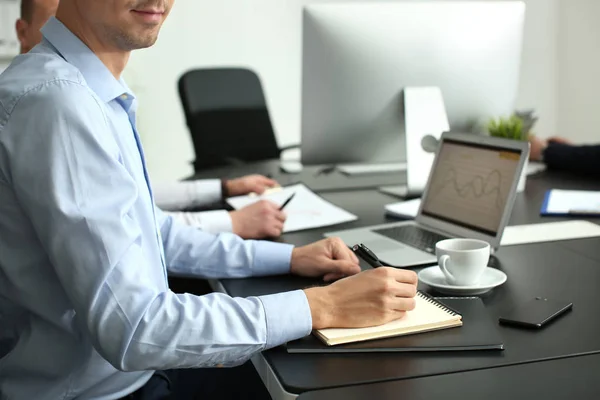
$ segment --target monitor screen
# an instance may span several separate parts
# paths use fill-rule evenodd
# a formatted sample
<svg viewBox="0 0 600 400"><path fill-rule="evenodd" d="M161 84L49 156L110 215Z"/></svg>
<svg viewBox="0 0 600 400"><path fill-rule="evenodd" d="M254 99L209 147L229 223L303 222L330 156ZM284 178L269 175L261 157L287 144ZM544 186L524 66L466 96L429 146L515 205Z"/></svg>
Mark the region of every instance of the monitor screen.
<svg viewBox="0 0 600 400"><path fill-rule="evenodd" d="M493 236L498 232L514 180L519 178L517 174L521 151L449 140L444 140L434 167L426 196L423 201L422 214Z"/></svg>
<svg viewBox="0 0 600 400"><path fill-rule="evenodd" d="M301 159L303 165L408 163L411 168L416 154L406 155L411 149L409 136L421 137L423 133L439 133L448 129L421 130L419 113L425 110L424 121L431 122L431 97L420 94L405 100L405 88L437 88L441 93L450 131L466 133L483 131L488 118L513 114L519 86L525 4L515 1L375 1L347 2L305 2L302 26L302 61L300 101ZM426 176L431 168L428 162Z"/></svg>

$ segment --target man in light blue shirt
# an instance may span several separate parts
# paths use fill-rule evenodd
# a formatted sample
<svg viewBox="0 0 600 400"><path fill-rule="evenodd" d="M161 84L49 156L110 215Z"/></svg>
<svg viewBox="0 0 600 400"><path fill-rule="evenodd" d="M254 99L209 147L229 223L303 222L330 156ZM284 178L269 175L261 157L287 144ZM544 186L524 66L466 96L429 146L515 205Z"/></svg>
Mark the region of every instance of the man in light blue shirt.
<svg viewBox="0 0 600 400"><path fill-rule="evenodd" d="M184 211L188 209L215 205L227 197L245 195L253 192L259 194L277 185L277 182L265 176L257 175L250 175L226 180L208 179L180 182L153 183L153 195L156 205L179 221L211 233L232 232L245 239L259 239L277 237L281 236L286 214L280 210L278 205L265 200L235 211L218 210L202 211ZM42 41L41 28L51 16L55 15L59 2L58 0L21 0L21 13L15 24L16 33L21 47L21 54L26 53Z"/></svg>
<svg viewBox="0 0 600 400"><path fill-rule="evenodd" d="M245 241L232 234L214 236L177 223L155 207L135 122L136 98L120 77L132 49L152 46L174 0L61 0L57 15L43 29L44 41L29 53L18 57L0 77L0 399L117 399L127 396L137 399L156 399L145 389L161 370L240 365L256 352L305 336L314 328L371 326L400 318L415 305L416 275L409 271L381 268L360 273L357 259L339 240L325 240L300 248L269 242ZM244 299L214 293L203 297L170 292L166 273L209 278L256 276L289 273L338 281L328 286Z"/></svg>

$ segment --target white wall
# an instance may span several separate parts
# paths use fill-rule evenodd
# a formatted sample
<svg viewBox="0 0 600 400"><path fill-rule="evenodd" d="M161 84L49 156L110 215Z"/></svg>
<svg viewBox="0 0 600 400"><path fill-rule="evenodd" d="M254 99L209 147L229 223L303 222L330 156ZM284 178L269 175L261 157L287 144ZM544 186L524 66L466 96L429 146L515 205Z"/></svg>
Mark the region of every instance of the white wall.
<svg viewBox="0 0 600 400"><path fill-rule="evenodd" d="M559 64L560 72L558 104L559 108L558 133L577 142L600 142L600 0L562 0L559 13L560 17Z"/></svg>
<svg viewBox="0 0 600 400"><path fill-rule="evenodd" d="M151 176L156 180L181 178L192 173L193 149L185 123L176 89L176 81L183 72L193 67L223 65L250 66L262 76L268 104L280 145L296 143L300 140L300 80L301 6L312 1L304 0L181 0L176 2L171 15L165 25L158 42L154 47L134 53L126 73L127 80L140 99L139 124ZM522 84L517 106L536 109L542 118L536 130L542 135L555 135L557 123L558 55L557 21L560 0L526 0L528 7L528 19L525 32Z"/></svg>
<svg viewBox="0 0 600 400"><path fill-rule="evenodd" d="M543 136L551 136L556 134L558 106L557 100L558 96L559 68L558 59L558 17L560 0L526 0L527 8L526 23L524 33L523 54L520 81L520 90L516 106L518 108L534 108L538 113L540 120L534 129L536 134Z"/></svg>

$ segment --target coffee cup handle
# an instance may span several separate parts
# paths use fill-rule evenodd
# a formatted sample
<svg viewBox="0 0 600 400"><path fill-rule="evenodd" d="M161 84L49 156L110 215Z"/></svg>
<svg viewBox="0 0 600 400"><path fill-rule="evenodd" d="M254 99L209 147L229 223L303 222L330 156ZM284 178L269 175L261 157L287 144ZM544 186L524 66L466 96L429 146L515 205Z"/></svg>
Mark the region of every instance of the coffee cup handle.
<svg viewBox="0 0 600 400"><path fill-rule="evenodd" d="M439 266L445 276L447 280L452 281L455 279L453 275L449 272L446 266L447 262L450 260L450 256L446 255L442 255L440 258L439 262Z"/></svg>

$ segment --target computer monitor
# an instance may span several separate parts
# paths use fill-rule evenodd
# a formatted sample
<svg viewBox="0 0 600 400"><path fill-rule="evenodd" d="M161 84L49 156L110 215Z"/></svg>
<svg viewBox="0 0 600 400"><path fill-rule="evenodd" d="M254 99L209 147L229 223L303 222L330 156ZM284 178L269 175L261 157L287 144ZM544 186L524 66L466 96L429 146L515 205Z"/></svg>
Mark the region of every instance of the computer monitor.
<svg viewBox="0 0 600 400"><path fill-rule="evenodd" d="M407 87L440 87L451 131L466 132L480 132L488 118L509 115L513 112L518 89L525 7L522 1L390 1L384 2L368 1L363 3L340 3L312 4L304 7L303 17L301 125L301 159L303 164L382 163L405 162L407 153L403 114L403 89ZM421 140L412 140L419 145Z"/></svg>

